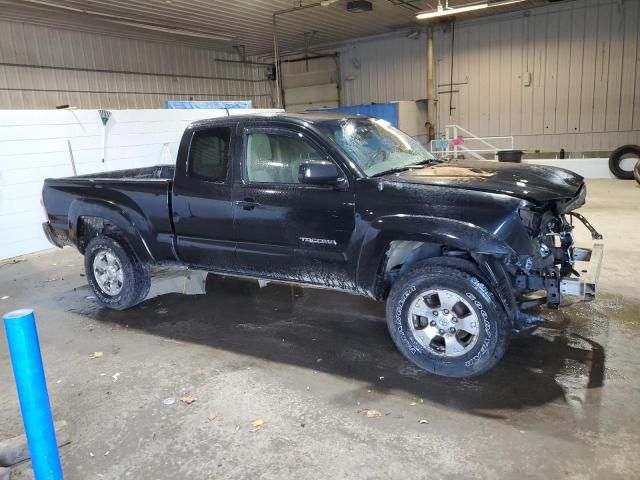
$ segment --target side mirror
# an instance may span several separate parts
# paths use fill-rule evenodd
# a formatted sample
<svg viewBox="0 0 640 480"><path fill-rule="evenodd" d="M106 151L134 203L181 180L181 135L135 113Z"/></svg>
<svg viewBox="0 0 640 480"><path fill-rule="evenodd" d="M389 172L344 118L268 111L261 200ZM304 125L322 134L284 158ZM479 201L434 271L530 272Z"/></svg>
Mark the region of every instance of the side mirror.
<svg viewBox="0 0 640 480"><path fill-rule="evenodd" d="M344 182L340 172L334 163L330 161L319 160L317 161L308 161L299 166L299 179L300 183L315 185L332 185L336 186L343 182Z"/></svg>

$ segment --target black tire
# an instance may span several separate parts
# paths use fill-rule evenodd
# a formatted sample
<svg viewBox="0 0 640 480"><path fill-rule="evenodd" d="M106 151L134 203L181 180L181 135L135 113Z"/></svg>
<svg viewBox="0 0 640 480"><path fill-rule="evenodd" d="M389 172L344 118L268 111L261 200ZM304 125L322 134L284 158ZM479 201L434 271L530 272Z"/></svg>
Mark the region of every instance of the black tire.
<svg viewBox="0 0 640 480"><path fill-rule="evenodd" d="M630 180L634 178L634 169L630 170L623 170L620 165L623 158L628 155L633 155L640 158L640 146L636 145L624 145L613 151L609 159L609 168L613 175L620 179ZM640 161L635 166L636 168Z"/></svg>
<svg viewBox="0 0 640 480"><path fill-rule="evenodd" d="M465 378L482 374L494 367L505 354L510 339L511 327L506 312L497 299L478 276L463 270L426 261L417 264L395 282L387 299L386 314L387 322L391 337L402 354L413 363L425 371L446 377ZM463 299L480 321L476 341L469 345L470 349L460 356L450 357L436 352L420 343L414 336L409 324L410 318L409 309L414 300L423 293L433 289L448 290Z"/></svg>
<svg viewBox="0 0 640 480"><path fill-rule="evenodd" d="M85 272L89 285L99 302L106 307L117 310L122 310L132 307L145 299L149 291L151 283L149 267L141 263L125 242L119 239L106 236L96 236L88 243L84 255ZM114 295L107 294L99 285L93 266L95 256L105 252L110 252L115 256L122 271L122 283L120 291Z"/></svg>
<svg viewBox="0 0 640 480"><path fill-rule="evenodd" d="M635 167L634 170L634 177L638 184L640 184L640 162L638 162Z"/></svg>

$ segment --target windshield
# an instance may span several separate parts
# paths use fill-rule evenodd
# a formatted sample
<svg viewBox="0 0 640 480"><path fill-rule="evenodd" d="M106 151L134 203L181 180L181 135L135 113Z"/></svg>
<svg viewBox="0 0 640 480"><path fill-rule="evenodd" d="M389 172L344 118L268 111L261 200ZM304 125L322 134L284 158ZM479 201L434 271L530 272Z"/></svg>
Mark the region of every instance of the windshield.
<svg viewBox="0 0 640 480"><path fill-rule="evenodd" d="M367 118L360 119L346 118L336 121L327 121L320 124L326 135L340 147L348 157L354 161L369 176L375 176L394 171L403 170L415 166L427 163L435 159L420 143L393 126L387 120Z"/></svg>

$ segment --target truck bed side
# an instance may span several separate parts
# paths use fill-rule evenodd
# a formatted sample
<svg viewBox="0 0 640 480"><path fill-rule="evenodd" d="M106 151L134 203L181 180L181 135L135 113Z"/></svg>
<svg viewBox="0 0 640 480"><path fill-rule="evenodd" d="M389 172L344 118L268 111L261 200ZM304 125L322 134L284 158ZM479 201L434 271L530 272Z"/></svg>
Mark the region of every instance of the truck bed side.
<svg viewBox="0 0 640 480"><path fill-rule="evenodd" d="M118 229L133 248L141 260L156 263L176 262L173 245L174 233L171 217L171 194L173 167L152 167L148 169L134 169L75 177L45 180L43 191L43 201L54 238L60 243L75 244L81 252L86 244L86 234L92 235L91 229L103 228L105 223Z"/></svg>

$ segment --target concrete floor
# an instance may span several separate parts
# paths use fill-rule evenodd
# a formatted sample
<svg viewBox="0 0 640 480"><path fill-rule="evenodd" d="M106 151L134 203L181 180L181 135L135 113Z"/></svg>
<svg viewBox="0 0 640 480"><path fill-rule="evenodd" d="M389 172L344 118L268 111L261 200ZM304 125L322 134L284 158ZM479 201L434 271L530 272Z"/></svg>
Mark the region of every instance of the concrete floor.
<svg viewBox="0 0 640 480"><path fill-rule="evenodd" d="M220 279L211 283L208 295L175 293L196 284L166 277L154 280L154 297L128 312L100 309L86 287L80 254L67 248L24 257L21 263L0 266L0 302L0 312L22 307L35 307L55 419L67 420L73 442L60 451L67 479L262 478L637 478L639 467L640 413L640 296L637 281L640 188L633 181L589 181L589 202L583 212L605 234L606 246L600 294L595 302L544 312L550 321L532 336L514 339L503 362L489 374L472 380L446 380L417 371L397 353L387 334L382 304L339 293L272 285L262 289L244 282ZM0 438L15 436L23 431L4 338L0 342ZM164 398L197 395L195 403L163 405ZM28 462L13 470L16 479L32 478ZM383 414L378 418L367 418L361 410L374 408ZM256 430L250 422L262 418L266 423ZM89 359L96 350L104 353L101 358Z"/></svg>

